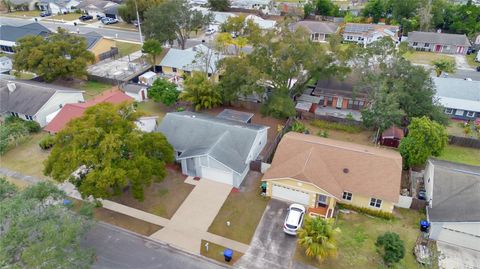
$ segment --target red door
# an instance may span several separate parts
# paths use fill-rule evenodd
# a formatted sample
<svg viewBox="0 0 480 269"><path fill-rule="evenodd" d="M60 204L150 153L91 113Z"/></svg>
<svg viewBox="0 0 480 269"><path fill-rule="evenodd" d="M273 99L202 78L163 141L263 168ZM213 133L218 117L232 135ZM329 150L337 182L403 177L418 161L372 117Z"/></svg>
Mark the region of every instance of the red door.
<svg viewBox="0 0 480 269"><path fill-rule="evenodd" d="M441 45L436 45L435 48L435 52L440 52L442 47Z"/></svg>
<svg viewBox="0 0 480 269"><path fill-rule="evenodd" d="M142 100L145 100L145 91L142 90L141 92Z"/></svg>

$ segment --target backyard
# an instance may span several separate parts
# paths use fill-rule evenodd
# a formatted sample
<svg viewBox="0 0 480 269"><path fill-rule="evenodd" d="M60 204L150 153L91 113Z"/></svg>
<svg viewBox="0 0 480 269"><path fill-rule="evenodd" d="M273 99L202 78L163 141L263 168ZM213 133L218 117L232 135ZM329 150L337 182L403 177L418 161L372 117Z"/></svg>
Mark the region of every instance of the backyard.
<svg viewBox="0 0 480 269"><path fill-rule="evenodd" d="M326 133L326 137L337 140L345 141L359 144L373 146L372 139L372 132L361 127L351 126L343 124L335 123L328 122L320 120L302 120L301 122L306 126L310 134L317 135L321 132Z"/></svg>
<svg viewBox="0 0 480 269"><path fill-rule="evenodd" d="M78 88L84 91L85 91L84 96L86 100L92 99L92 98L113 87L112 85L96 81L90 81L90 80L79 85Z"/></svg>
<svg viewBox="0 0 480 269"><path fill-rule="evenodd" d="M145 188L144 194L145 198L143 202L134 199L129 189L120 196L111 198L111 200L137 209L144 211L169 219L171 218L195 186L183 182L187 178L177 169L168 167L167 170L167 176L160 182L153 182L150 186Z"/></svg>
<svg viewBox="0 0 480 269"><path fill-rule="evenodd" d="M136 108L139 112L143 112L147 115L153 115L158 116L160 121L163 117L164 117L166 113L174 109L170 108L160 103L154 102L153 100L149 100L147 101L138 103Z"/></svg>
<svg viewBox="0 0 480 269"><path fill-rule="evenodd" d="M417 238L420 234L418 222L426 216L418 211L403 209L395 209L396 220L389 221L352 212L348 214L340 213L335 225L340 228L341 232L337 238L338 248L338 256L335 258L331 258L319 263L315 260L305 256L303 250L298 245L294 258L298 261L318 267L322 268L343 269L358 268L356 269L386 268L381 257L376 250L375 243L378 236L388 231L398 233L404 242L405 250L405 256L395 268L399 269L403 268L407 269L422 268L417 262L413 254L413 248Z"/></svg>
<svg viewBox="0 0 480 269"><path fill-rule="evenodd" d="M242 185L238 191L232 190L223 205L218 214L209 228L209 232L234 240L247 244L249 244L266 207L269 199L260 195L260 181L261 173L250 171L247 175ZM228 220L230 222L230 226L225 225Z"/></svg>
<svg viewBox="0 0 480 269"><path fill-rule="evenodd" d="M404 58L414 63L421 64L431 65L432 61L441 60L446 60L455 63L455 59L453 57L443 54L429 52L413 51L409 51L403 55Z"/></svg>
<svg viewBox="0 0 480 269"><path fill-rule="evenodd" d="M440 159L455 162L467 164L480 166L480 149L471 148L458 146L454 145L447 145L441 155L436 158Z"/></svg>

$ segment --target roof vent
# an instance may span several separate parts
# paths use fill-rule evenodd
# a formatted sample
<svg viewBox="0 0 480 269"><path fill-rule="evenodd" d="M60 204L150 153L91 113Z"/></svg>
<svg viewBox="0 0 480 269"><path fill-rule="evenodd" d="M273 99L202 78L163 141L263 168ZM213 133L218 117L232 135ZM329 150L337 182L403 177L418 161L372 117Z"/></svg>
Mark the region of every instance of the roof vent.
<svg viewBox="0 0 480 269"><path fill-rule="evenodd" d="M10 93L14 92L16 89L16 84L12 82L8 82L10 83L7 83L7 86Z"/></svg>
<svg viewBox="0 0 480 269"><path fill-rule="evenodd" d="M349 173L349 169L348 168L344 168L343 171L345 174Z"/></svg>

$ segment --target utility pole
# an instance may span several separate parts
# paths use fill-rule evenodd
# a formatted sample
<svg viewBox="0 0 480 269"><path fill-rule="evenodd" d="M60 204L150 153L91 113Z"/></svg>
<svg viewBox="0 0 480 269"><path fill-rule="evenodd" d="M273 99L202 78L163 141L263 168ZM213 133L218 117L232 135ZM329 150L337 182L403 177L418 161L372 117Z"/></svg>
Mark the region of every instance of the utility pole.
<svg viewBox="0 0 480 269"><path fill-rule="evenodd" d="M140 42L143 47L143 38L141 28L141 22L139 18L138 6L137 5L137 0L135 0L135 4L137 20L139 31Z"/></svg>

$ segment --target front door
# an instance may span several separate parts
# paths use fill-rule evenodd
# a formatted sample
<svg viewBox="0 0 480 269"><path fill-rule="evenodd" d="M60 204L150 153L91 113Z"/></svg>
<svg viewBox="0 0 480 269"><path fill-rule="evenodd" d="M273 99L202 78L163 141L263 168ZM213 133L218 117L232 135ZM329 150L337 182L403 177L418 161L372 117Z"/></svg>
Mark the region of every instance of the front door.
<svg viewBox="0 0 480 269"><path fill-rule="evenodd" d="M145 91L143 90L141 90L141 94L142 100L145 100Z"/></svg>
<svg viewBox="0 0 480 269"><path fill-rule="evenodd" d="M328 197L324 195L320 194L318 196L318 200L317 205L320 207L328 207L328 205L327 201Z"/></svg>
<svg viewBox="0 0 480 269"><path fill-rule="evenodd" d="M442 46L440 45L436 45L435 48L435 52L441 52Z"/></svg>

